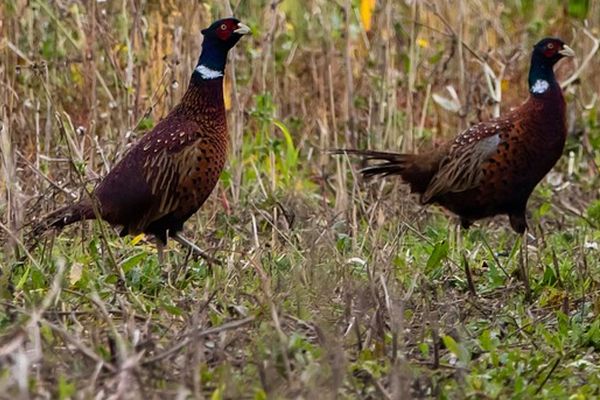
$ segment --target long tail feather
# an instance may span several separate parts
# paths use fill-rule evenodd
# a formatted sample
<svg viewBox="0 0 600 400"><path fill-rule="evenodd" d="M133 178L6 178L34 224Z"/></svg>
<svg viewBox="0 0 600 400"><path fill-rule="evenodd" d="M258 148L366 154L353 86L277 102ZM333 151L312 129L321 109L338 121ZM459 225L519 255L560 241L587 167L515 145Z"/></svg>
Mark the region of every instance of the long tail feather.
<svg viewBox="0 0 600 400"><path fill-rule="evenodd" d="M414 155L410 154L406 154L368 150L346 149L334 149L329 153L336 155L351 155L360 157L365 161L382 161L379 163L366 166L360 169L361 174L366 177L372 177L378 175L386 176L393 175L401 175L410 165L414 158Z"/></svg>
<svg viewBox="0 0 600 400"><path fill-rule="evenodd" d="M92 205L85 201L81 201L81 202L66 206L55 211L43 217L41 221L34 225L32 232L33 235L38 235L52 228L61 229L66 226L79 221L96 218Z"/></svg>
<svg viewBox="0 0 600 400"><path fill-rule="evenodd" d="M401 176L404 181L410 185L412 192L423 193L426 189L437 168L437 162L432 163L418 155L368 150L346 149L335 149L330 151L330 154L339 155L349 155L361 157L365 162L377 161L360 169L360 173L365 177L397 175Z"/></svg>

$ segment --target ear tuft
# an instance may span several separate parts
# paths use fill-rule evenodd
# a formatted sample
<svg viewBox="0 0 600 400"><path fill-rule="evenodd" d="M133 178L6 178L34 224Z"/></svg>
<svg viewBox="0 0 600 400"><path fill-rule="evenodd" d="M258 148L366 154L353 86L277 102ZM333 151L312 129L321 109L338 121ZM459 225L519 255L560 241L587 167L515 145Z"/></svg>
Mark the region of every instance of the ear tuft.
<svg viewBox="0 0 600 400"><path fill-rule="evenodd" d="M204 36L205 35L208 29L206 28L207 29L202 29L201 32Z"/></svg>

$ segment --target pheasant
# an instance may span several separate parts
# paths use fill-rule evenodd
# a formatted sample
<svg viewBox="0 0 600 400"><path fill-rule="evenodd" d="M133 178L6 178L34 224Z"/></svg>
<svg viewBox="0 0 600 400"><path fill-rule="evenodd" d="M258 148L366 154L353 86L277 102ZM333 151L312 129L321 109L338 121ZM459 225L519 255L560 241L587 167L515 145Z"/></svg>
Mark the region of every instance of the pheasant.
<svg viewBox="0 0 600 400"><path fill-rule="evenodd" d="M534 188L556 163L562 154L567 134L565 113L566 107L561 88L554 75L553 66L564 57L574 57L574 51L558 38L545 38L536 44L533 49L529 74L529 97L522 105L498 118L476 124L459 134L456 138L433 150L419 154L404 154L366 150L354 150L344 149L334 150L334 154L350 154L362 157L366 161L380 161L362 168L361 172L364 177L398 175L410 186L411 192L420 194L421 204L438 204L459 216L462 227L468 228L474 221L501 214L507 214L512 228L515 232L522 234L527 230L526 211L527 201Z"/></svg>
<svg viewBox="0 0 600 400"><path fill-rule="evenodd" d="M226 161L229 140L223 94L223 79L228 51L235 46L242 36L250 33L250 28L233 17L216 21L202 32L204 39L199 60L192 74L187 90L179 104L149 132L136 143L100 182L90 196L49 214L33 229L36 234L52 228L60 228L78 221L99 218L113 225L122 227L121 236L143 233L152 235L157 239L159 256L162 261L163 248L169 236L205 256L199 248L181 234L184 223L203 205L215 186Z"/></svg>

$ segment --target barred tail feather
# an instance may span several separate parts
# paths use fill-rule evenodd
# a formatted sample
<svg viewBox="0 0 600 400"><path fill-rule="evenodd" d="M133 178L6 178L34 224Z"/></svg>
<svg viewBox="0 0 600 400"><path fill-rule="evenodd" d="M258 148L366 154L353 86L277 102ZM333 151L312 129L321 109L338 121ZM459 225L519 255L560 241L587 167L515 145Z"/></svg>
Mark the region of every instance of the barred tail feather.
<svg viewBox="0 0 600 400"><path fill-rule="evenodd" d="M364 177L369 178L376 176L386 177L390 175L401 175L404 168L403 166L393 164L380 164L361 168L360 172Z"/></svg>
<svg viewBox="0 0 600 400"><path fill-rule="evenodd" d="M389 175L401 175L408 168L409 168L415 156L411 154L405 154L367 150L345 149L336 149L331 151L331 154L342 155L346 154L360 157L365 161L380 161L382 162L364 167L359 171L366 177L372 177L378 175L388 176Z"/></svg>
<svg viewBox="0 0 600 400"><path fill-rule="evenodd" d="M38 235L52 228L59 229L76 222L84 220L92 219L96 218L93 208L89 202L81 201L81 202L63 207L47 215L33 228L32 233L34 235Z"/></svg>
<svg viewBox="0 0 600 400"><path fill-rule="evenodd" d="M364 162L376 161L377 163L365 166L359 171L362 175L368 178L376 176L384 176L397 175L401 176L404 181L410 185L412 192L423 193L426 189L434 174L437 167L437 163L432 164L421 158L419 155L367 150L345 149L335 149L330 152L330 154L359 156Z"/></svg>

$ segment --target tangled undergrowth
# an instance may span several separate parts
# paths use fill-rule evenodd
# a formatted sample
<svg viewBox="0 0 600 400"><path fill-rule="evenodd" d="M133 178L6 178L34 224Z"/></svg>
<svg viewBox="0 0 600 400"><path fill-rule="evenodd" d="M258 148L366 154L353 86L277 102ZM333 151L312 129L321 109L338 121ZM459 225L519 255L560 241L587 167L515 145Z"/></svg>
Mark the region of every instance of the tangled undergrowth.
<svg viewBox="0 0 600 400"><path fill-rule="evenodd" d="M158 265L155 248L148 237L122 238L106 224L91 221L40 238L36 247L27 247L27 224L90 189L129 146L164 115L181 97L201 46L199 31L214 18L232 13L225 2L153 1L110 2L6 0L0 6L0 152L2 156L0 282L0 398L351 398L594 398L600 395L600 209L598 172L600 140L597 98L600 88L598 46L600 5L597 1L483 1L433 2L290 0L240 2L234 14L251 26L255 34L236 49L224 84L232 141L230 162L209 202L186 224L186 234L223 263L208 265L174 243L168 248L167 265ZM529 205L531 230L525 245L510 230L504 218L485 221L466 231L456 231L456 221L435 206L423 209L397 180L362 182L347 158L331 158L324 149L343 146L404 150L435 145L470 124L519 104L525 96L529 46L545 35L560 36L576 50L578 59L560 65L556 75L567 84L569 135L564 157L534 193ZM529 272L529 291L522 285L521 270Z"/></svg>

